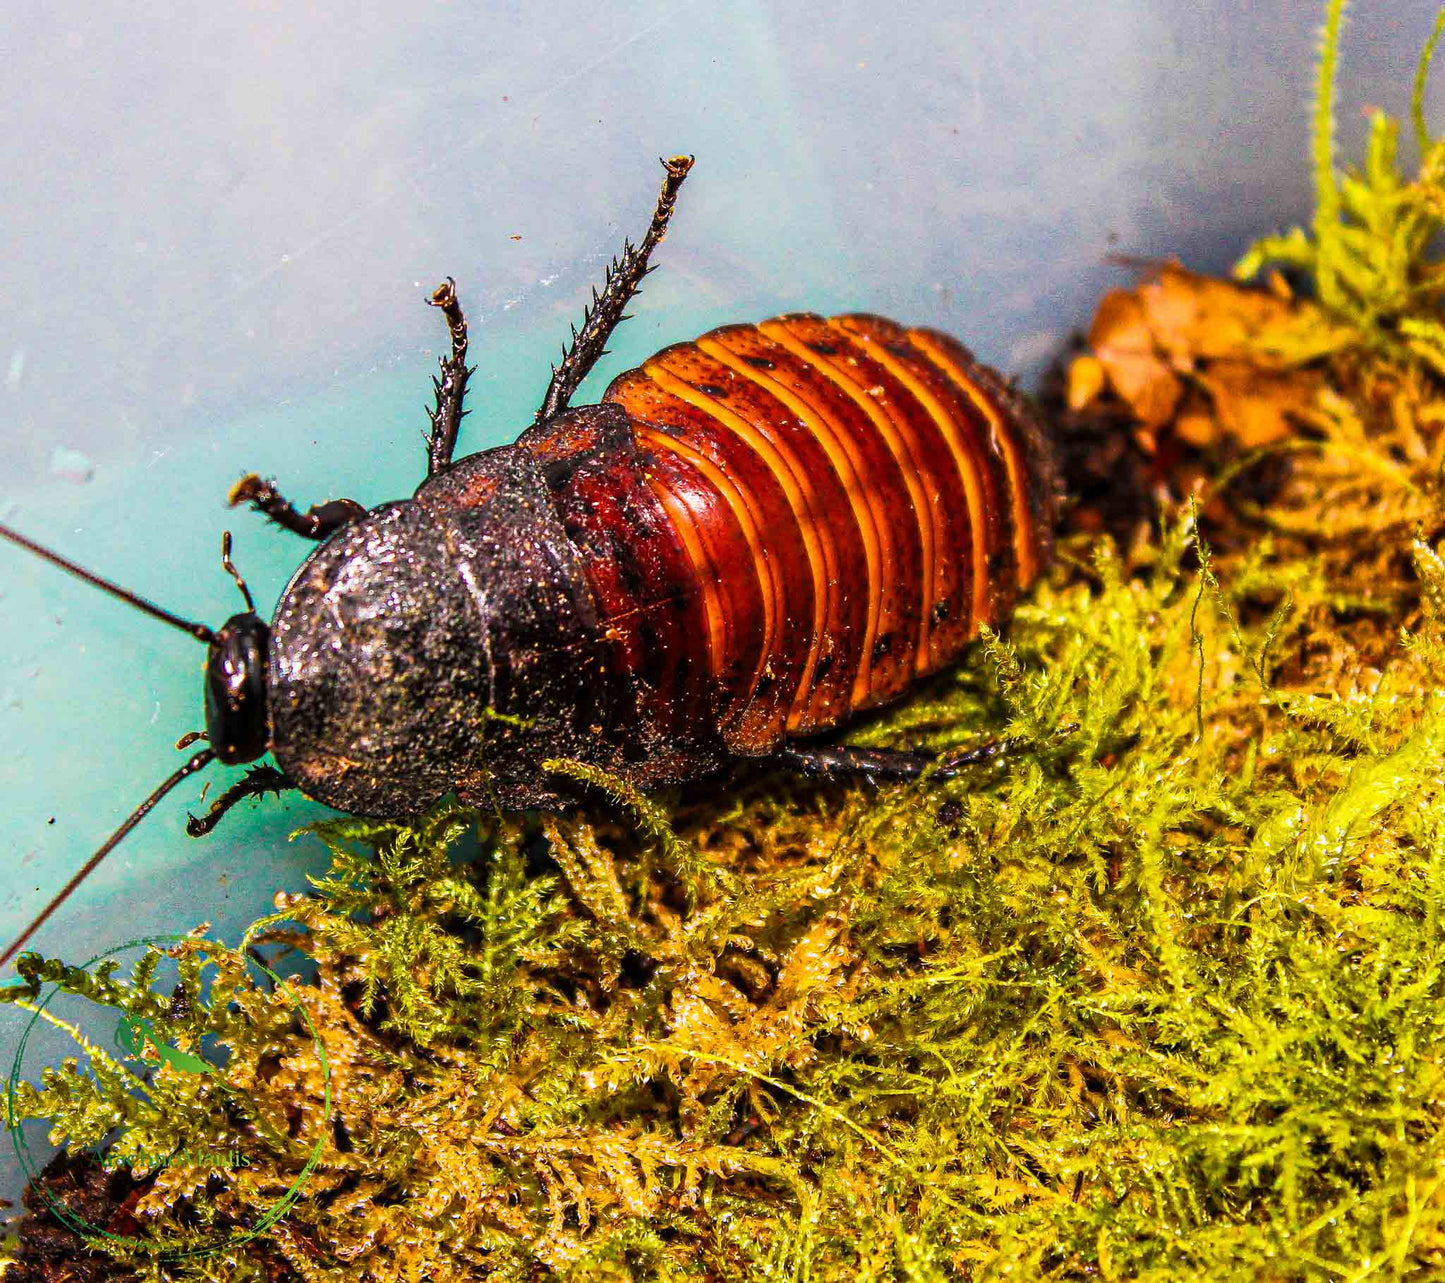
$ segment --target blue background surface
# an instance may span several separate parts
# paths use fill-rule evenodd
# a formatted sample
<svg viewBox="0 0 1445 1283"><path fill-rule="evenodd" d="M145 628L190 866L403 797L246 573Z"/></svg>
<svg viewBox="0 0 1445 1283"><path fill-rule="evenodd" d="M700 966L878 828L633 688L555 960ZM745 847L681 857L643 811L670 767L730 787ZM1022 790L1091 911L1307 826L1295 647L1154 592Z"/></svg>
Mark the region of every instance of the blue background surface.
<svg viewBox="0 0 1445 1283"><path fill-rule="evenodd" d="M7 17L1 99L0 518L178 611L218 624L240 601L217 561L221 529L235 530L237 558L266 614L307 545L221 503L242 471L273 475L300 505L348 494L368 505L409 494L421 478L428 376L446 336L424 296L447 273L459 279L478 365L462 449L502 444L529 422L561 340L624 234L641 235L661 176L654 157L688 150L698 156L656 273L581 401L664 343L785 309L867 309L950 330L1005 370L1034 377L1108 287L1129 279L1106 255L1177 256L1203 271L1225 269L1253 234L1308 216L1307 119L1320 8L1303 0L865 4L412 5L349 3L136 6L71 0ZM8 941L133 806L181 760L169 745L200 722L200 646L0 546L1 939ZM327 863L316 840L284 838L325 811L294 796L238 812L208 841L183 836L201 785L178 789L37 937L39 948L78 961L136 935L185 930L205 920L224 941ZM1359 155L1365 102L1404 112L1414 60L1436 9L1424 0L1361 0L1346 23L1341 91L1341 153ZM0 1008L0 1059L7 1067L22 1019ZM0 1154L0 1197L20 1188L7 1146ZM1431 119L1441 122L1445 70L1430 92Z"/></svg>

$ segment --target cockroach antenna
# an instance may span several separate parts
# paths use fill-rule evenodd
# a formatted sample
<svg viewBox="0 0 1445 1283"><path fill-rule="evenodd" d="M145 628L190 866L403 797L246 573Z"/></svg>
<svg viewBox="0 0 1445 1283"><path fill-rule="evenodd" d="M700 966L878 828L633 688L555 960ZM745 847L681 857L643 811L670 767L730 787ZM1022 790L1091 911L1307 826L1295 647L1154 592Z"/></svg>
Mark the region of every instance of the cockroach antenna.
<svg viewBox="0 0 1445 1283"><path fill-rule="evenodd" d="M216 636L212 629L203 624L185 619L116 584L93 573L64 557L46 548L7 526L0 524L0 536L93 586L106 592L161 621L186 632L203 643L215 644Z"/></svg>
<svg viewBox="0 0 1445 1283"><path fill-rule="evenodd" d="M194 755L150 794L72 877L0 956L0 967L14 957L34 934L98 865L154 807L163 797L182 781L207 765L216 757L214 750L207 748Z"/></svg>
<svg viewBox="0 0 1445 1283"><path fill-rule="evenodd" d="M9 961L99 864L157 804L163 797L185 779L199 771L217 757L216 749L208 747L192 756L185 764L173 773L140 804L51 900L43 910L7 948L0 958L0 967ZM122 587L91 572L0 523L0 536L89 584L182 631L213 648L217 645L217 634L206 625L185 619ZM235 574L229 563L229 543L228 539L224 554L228 570Z"/></svg>

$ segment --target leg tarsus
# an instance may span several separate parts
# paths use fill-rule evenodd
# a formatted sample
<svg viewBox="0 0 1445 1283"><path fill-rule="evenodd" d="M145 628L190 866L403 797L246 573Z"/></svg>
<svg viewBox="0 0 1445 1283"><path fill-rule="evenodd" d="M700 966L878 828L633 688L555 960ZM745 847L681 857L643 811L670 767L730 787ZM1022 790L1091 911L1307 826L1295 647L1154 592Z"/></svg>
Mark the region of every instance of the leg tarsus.
<svg viewBox="0 0 1445 1283"><path fill-rule="evenodd" d="M624 310L648 271L648 258L663 237L675 206L677 193L693 164L692 156L675 156L661 162L667 171L649 228L638 247L625 242L621 256L609 267L601 294L594 289L592 307L584 311L584 323L580 331L574 328L571 345L564 349L561 363L554 368L547 392L535 422L544 422L567 409L571 398L596 361L603 355L610 335L624 317Z"/></svg>
<svg viewBox="0 0 1445 1283"><path fill-rule="evenodd" d="M989 761L1017 747L1017 742L1005 738L991 740L967 750L959 752L946 752L935 758L938 764L930 778L942 780L952 779L963 773L965 768Z"/></svg>
<svg viewBox="0 0 1445 1283"><path fill-rule="evenodd" d="M430 411L431 428L428 438L428 476L434 475L450 464L465 411L463 405L468 378L475 367L467 367L468 335L466 321L457 297L454 280L449 276L431 295L427 302L441 309L447 322L451 341L451 356L441 359L441 377L434 377L435 409Z"/></svg>
<svg viewBox="0 0 1445 1283"><path fill-rule="evenodd" d="M278 525L305 538L322 541L339 529L365 514L365 509L354 500L344 498L313 506L303 515L277 491L273 482L265 480L255 474L248 474L233 487L228 496L228 503L232 506L248 503Z"/></svg>
<svg viewBox="0 0 1445 1283"><path fill-rule="evenodd" d="M212 804L204 816L188 815L187 832L190 837L204 836L213 830L228 810L247 797L258 797L267 792L279 793L285 789L297 788L296 783L278 769L264 765L251 768L243 779L224 791Z"/></svg>

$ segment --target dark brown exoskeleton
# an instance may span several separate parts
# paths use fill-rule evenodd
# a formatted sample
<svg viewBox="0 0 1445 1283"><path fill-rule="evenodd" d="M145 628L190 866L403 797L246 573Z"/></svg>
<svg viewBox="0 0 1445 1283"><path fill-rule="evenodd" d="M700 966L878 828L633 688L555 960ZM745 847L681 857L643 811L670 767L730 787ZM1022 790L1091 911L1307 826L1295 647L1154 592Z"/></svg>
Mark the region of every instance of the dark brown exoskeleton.
<svg viewBox="0 0 1445 1283"><path fill-rule="evenodd" d="M188 828L203 834L240 798L289 787L346 812L385 818L415 814L448 793L510 807L552 807L570 800L566 781L543 769L555 757L596 765L644 789L699 776L735 755L774 756L802 770L913 778L933 761L928 755L799 743L903 692L914 680L955 660L982 625L1002 620L1047 560L1058 483L1044 437L1022 399L949 336L865 315L788 314L756 325L730 325L664 351L613 381L600 404L571 409L568 401L602 352L663 235L692 158L672 158L645 238L624 249L554 373L535 422L513 444L453 460L468 376L466 324L451 280L431 296L448 321L452 348L435 383L426 479L412 497L371 509L340 499L300 513L267 481L247 475L229 496L319 544L290 580L269 627L256 613L224 545L223 562L246 596L247 609L216 631L168 613L0 526L0 534L207 642L206 747L146 799L5 955L5 959L172 786L212 761L247 763L271 751L278 766L255 767Z"/></svg>

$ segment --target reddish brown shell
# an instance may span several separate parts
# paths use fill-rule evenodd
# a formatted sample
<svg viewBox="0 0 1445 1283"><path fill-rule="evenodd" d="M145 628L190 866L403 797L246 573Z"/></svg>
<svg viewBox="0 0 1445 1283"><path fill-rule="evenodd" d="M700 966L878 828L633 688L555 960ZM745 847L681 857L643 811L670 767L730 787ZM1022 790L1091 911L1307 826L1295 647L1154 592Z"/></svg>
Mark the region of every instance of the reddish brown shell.
<svg viewBox="0 0 1445 1283"><path fill-rule="evenodd" d="M854 712L896 697L914 680L953 661L982 624L1002 621L1047 560L1057 484L1044 438L1021 399L956 341L933 330L907 329L877 316L790 314L755 325L731 325L667 349L615 380L603 399L628 413L650 500L616 478L589 477L586 521L596 534L586 568L621 667L642 678L676 718L696 716L705 685L685 669L703 666L711 687L712 721L733 753L765 754L784 736L830 729Z"/></svg>
<svg viewBox="0 0 1445 1283"><path fill-rule="evenodd" d="M1001 622L1047 558L1056 489L1048 449L1024 402L949 337L872 317L796 315L719 329L663 351L615 381L599 405L577 407L532 426L513 444L463 458L426 481L413 501L381 506L318 548L294 577L272 624L272 745L284 770L324 800L357 814L411 814L451 786L467 799L520 807L560 805L568 795L544 764L557 756L599 766L644 789L700 776L734 754L767 755L785 738L826 731L955 659L984 622ZM426 743L425 771L406 746Z"/></svg>

